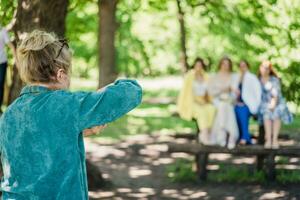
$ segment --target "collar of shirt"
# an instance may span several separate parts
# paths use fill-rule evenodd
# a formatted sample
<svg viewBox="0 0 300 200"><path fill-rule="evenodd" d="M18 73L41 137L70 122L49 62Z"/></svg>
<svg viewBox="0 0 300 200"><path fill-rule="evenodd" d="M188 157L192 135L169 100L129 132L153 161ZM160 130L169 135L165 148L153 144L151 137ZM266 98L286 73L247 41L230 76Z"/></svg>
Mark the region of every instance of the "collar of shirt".
<svg viewBox="0 0 300 200"><path fill-rule="evenodd" d="M43 92L50 91L50 89L44 86L32 85L28 85L24 87L21 91L20 96L25 95L23 94L35 93L39 93Z"/></svg>

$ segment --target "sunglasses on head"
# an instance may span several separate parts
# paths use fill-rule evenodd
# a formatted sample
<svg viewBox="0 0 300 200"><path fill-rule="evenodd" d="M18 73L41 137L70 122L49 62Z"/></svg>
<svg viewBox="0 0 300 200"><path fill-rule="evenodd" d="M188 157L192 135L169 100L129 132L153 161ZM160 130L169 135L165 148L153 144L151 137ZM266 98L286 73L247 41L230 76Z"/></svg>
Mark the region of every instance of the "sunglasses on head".
<svg viewBox="0 0 300 200"><path fill-rule="evenodd" d="M62 51L65 45L68 49L69 47L67 39L59 39L61 40L57 40L62 44L60 50L58 52L57 56L54 58L57 59L58 58Z"/></svg>

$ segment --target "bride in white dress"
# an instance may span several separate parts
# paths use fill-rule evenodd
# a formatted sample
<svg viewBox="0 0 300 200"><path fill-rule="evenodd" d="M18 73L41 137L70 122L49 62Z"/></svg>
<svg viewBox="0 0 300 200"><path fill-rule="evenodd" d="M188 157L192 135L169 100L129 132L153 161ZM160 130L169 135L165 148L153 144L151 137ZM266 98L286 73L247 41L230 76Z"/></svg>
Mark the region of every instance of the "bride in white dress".
<svg viewBox="0 0 300 200"><path fill-rule="evenodd" d="M212 129L211 138L212 143L225 147L227 145L228 148L234 148L239 137L239 132L234 110L234 103L236 99L236 92L238 88L238 76L232 72L232 62L229 58L225 57L220 60L219 66L219 71L210 79L209 84L209 91L211 96L213 96L213 102L216 108L217 108L217 112Z"/></svg>

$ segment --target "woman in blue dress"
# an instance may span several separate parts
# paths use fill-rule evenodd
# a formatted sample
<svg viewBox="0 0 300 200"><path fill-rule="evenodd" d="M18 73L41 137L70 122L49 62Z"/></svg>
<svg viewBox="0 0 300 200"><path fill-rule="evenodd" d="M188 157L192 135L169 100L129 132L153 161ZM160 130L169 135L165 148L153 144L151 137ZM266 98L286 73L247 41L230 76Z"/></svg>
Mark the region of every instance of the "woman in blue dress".
<svg viewBox="0 0 300 200"><path fill-rule="evenodd" d="M281 122L287 123L291 123L293 119L292 115L289 111L286 104L281 92L281 86L280 81L274 70L270 61L263 61L259 69L259 78L261 83L262 91L262 99L261 104L259 110L259 121L264 124L265 134L265 148L279 148L278 137L281 126Z"/></svg>

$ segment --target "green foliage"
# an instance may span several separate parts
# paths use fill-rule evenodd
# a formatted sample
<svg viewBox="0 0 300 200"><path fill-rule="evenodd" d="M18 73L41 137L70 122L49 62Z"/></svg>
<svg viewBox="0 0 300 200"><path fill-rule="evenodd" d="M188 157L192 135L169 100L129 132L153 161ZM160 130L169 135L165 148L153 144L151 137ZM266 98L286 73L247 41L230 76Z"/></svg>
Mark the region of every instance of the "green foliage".
<svg viewBox="0 0 300 200"><path fill-rule="evenodd" d="M189 64L199 55L212 65L212 70L216 70L218 60L224 55L230 56L236 65L240 59L246 59L250 62L252 71L256 72L261 61L265 59L270 59L279 73L283 84L283 93L287 100L300 105L299 78L300 72L299 68L300 60L299 56L300 42L300 1L296 0L248 0L220 0L216 1L204 0L180 0L183 9L187 36L187 51ZM119 0L116 16L118 24L115 43L117 52L116 59L117 68L121 75L130 76L155 76L165 74L180 74L180 68L179 60L180 54L180 36L176 1L158 0L147 0L143 1L133 0ZM96 78L98 74L97 50L98 52L98 6L96 0L71 0L67 20L67 37L71 42L71 46L74 51L73 73L75 77ZM17 0L5 1L1 0L0 5L0 17L2 25L6 25L12 20L17 4Z"/></svg>
<svg viewBox="0 0 300 200"><path fill-rule="evenodd" d="M13 14L16 8L17 4L17 0L1 0L0 3L0 25L5 26L9 23L10 23L13 17Z"/></svg>
<svg viewBox="0 0 300 200"><path fill-rule="evenodd" d="M67 31L66 36L70 41L71 48L73 49L74 58L73 67L73 75L79 77L87 78L93 75L93 69L97 69L97 38L98 22L97 18L98 14L98 8L96 2L90 1L84 1L78 0L73 2L70 6L70 10L67 17Z"/></svg>
<svg viewBox="0 0 300 200"><path fill-rule="evenodd" d="M192 17L187 19L187 27L189 29L189 49L196 49L189 54L192 58L198 55L211 59L216 67L217 60L223 55L229 55L236 63L241 59L247 59L251 64L253 71L257 71L259 63L265 59L271 59L283 82L283 91L288 101L292 101L299 105L300 99L298 89L300 84L297 78L300 74L299 67L299 39L300 32L299 25L299 16L300 2L295 0L287 2L282 0L272 1L237 1L223 0L221 1L208 1L203 5L195 7L192 10L186 9L188 13L187 18L190 14ZM191 23L198 17L200 19L198 23ZM196 35L194 34L195 30L199 30L202 32Z"/></svg>
<svg viewBox="0 0 300 200"><path fill-rule="evenodd" d="M189 182L195 182L197 181L197 177L195 172L192 170L193 162L193 161L186 159L177 159L174 164L168 166L167 169L167 175L173 183L174 182L184 183Z"/></svg>
<svg viewBox="0 0 300 200"><path fill-rule="evenodd" d="M141 7L141 1L132 0L130 1L125 1L120 3L118 7L117 16L117 20L119 24L119 28L116 35L117 62L118 70L123 73L127 76L150 75L151 73L151 69L148 55L145 48L145 44L137 37L132 33L132 28L134 21L134 15Z"/></svg>
<svg viewBox="0 0 300 200"><path fill-rule="evenodd" d="M300 72L300 61L291 61L289 67L281 69L282 68L279 68L281 73L284 76L282 76L283 92L287 100L290 101L294 102L296 105L300 105L300 94L299 90L300 86L300 78L299 80Z"/></svg>
<svg viewBox="0 0 300 200"><path fill-rule="evenodd" d="M291 138L297 140L299 140L300 138L300 117L298 113L297 115L295 115L293 123L287 125L283 125L282 130L282 132L287 133L290 137Z"/></svg>

